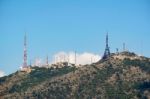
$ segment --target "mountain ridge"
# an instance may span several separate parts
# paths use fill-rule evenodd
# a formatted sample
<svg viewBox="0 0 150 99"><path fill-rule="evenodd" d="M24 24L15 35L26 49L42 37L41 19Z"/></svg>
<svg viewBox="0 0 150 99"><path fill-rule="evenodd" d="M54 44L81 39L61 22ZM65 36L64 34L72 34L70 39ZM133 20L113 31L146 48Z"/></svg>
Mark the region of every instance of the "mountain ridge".
<svg viewBox="0 0 150 99"><path fill-rule="evenodd" d="M68 67L66 66L62 68L45 68L33 67L34 70L29 73L18 71L15 73L5 77L1 78L0 79L0 97L3 98L9 99L10 97L17 98L22 98L26 99L28 98L39 99L43 98L58 99L100 99L117 99L115 98L124 99L129 98L141 99L150 98L150 58L144 57L142 57L130 52L123 52L119 53L111 54L111 55L108 59L104 60L100 60L99 62L88 65L84 65L84 66L78 68L74 67Z"/></svg>

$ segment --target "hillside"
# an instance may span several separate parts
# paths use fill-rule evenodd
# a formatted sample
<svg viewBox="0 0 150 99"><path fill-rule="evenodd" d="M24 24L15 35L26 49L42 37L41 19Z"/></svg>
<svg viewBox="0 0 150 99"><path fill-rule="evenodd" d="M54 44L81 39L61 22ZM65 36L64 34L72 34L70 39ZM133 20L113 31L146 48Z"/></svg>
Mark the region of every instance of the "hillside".
<svg viewBox="0 0 150 99"><path fill-rule="evenodd" d="M123 52L121 53L115 54L111 54L110 58L106 60L101 60L98 62L90 65L86 65L78 68L72 67L68 67L66 66L62 68L44 68L32 67L33 71L29 73L18 71L8 76L7 76L0 78L0 99L4 99L2 98L8 99L12 98L17 99L53 99L150 99L150 58L142 57L136 55L136 54L128 52Z"/></svg>

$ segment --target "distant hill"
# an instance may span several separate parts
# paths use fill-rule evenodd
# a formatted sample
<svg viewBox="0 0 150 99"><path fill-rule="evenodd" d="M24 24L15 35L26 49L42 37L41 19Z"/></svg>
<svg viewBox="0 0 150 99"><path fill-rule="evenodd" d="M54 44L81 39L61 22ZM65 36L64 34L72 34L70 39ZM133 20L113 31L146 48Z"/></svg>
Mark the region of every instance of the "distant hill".
<svg viewBox="0 0 150 99"><path fill-rule="evenodd" d="M74 67L68 67L66 66L62 68L43 68L35 67L31 68L34 69L29 73L18 71L15 73L11 74L11 75L0 78L0 99L13 99L11 98L18 99L73 99L150 99L150 58L142 57L130 52L123 52L121 53L115 54L111 54L111 57L106 60L100 60L99 62L88 65L82 66L78 68Z"/></svg>

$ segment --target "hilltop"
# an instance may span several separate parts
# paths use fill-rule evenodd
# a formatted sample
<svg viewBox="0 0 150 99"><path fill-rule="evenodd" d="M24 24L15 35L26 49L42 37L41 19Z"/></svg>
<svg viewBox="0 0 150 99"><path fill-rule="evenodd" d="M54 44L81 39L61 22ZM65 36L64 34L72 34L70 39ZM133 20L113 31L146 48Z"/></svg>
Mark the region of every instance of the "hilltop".
<svg viewBox="0 0 150 99"><path fill-rule="evenodd" d="M149 99L150 97L150 58L144 57L142 57L130 52L120 52L122 53L111 54L111 55L108 59L104 60L100 60L99 62L88 65L85 65L77 68L75 67L76 66L72 67L65 66L61 68L46 68L32 67L32 71L29 73L18 71L15 73L11 74L11 75L0 78L0 98L6 98L4 99L15 98L22 98L26 99L30 98L37 99L44 99L42 98L51 99Z"/></svg>

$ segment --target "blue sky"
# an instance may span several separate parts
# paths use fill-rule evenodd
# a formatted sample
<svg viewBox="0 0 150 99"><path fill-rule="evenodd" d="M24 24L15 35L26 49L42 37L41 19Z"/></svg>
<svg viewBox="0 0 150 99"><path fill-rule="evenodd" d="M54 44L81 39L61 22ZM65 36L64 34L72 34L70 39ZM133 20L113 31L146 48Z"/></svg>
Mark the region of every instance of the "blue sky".
<svg viewBox="0 0 150 99"><path fill-rule="evenodd" d="M105 36L107 30L109 33L109 40L111 52L115 52L115 49L118 48L122 51L122 43L125 42L128 50L133 51L139 54L141 53L141 48L144 55L150 57L150 53L149 52L150 48L149 44L150 40L150 1L148 0L0 0L0 63L0 70L5 72L7 74L11 73L17 70L22 65L23 59L23 38L26 30L27 33L28 45L28 61L33 59L37 57L45 58L47 54L51 57L56 53L60 51L64 51L66 52L75 50L79 53L87 52L96 53L102 55L104 50Z"/></svg>

